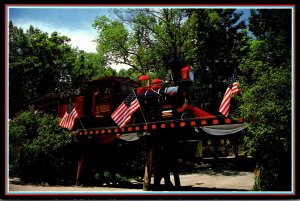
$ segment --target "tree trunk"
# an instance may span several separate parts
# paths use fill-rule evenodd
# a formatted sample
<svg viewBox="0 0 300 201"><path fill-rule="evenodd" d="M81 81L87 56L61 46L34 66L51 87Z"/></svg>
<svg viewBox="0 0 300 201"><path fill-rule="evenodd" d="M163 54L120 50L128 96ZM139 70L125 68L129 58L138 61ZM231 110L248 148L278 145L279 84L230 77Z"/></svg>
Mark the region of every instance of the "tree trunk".
<svg viewBox="0 0 300 201"><path fill-rule="evenodd" d="M83 170L84 162L85 155L84 150L81 150L80 156L79 156L78 160L77 171L76 182L76 186L80 186L81 184L81 178Z"/></svg>
<svg viewBox="0 0 300 201"><path fill-rule="evenodd" d="M151 179L153 171L152 166L153 157L154 145L150 140L149 143L147 147L146 154L146 161L145 166L144 179L143 190L145 191L149 191L150 189Z"/></svg>

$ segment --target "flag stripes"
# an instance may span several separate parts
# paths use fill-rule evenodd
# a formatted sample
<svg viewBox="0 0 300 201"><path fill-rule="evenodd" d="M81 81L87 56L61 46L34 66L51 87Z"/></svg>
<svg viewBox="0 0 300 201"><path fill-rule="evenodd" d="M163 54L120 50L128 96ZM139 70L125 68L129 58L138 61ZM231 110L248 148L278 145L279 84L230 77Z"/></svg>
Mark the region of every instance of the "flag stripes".
<svg viewBox="0 0 300 201"><path fill-rule="evenodd" d="M234 82L232 88L232 94L238 94L240 92L239 83L238 82Z"/></svg>
<svg viewBox="0 0 300 201"><path fill-rule="evenodd" d="M231 97L232 89L228 88L227 89L224 95L223 99L219 108L219 112L226 116L227 117L229 113L230 101Z"/></svg>
<svg viewBox="0 0 300 201"><path fill-rule="evenodd" d="M67 110L63 117L59 123L59 127L60 126L69 130L72 130L73 129L75 120L78 116L78 114L75 108L74 108L72 103L71 102L68 106Z"/></svg>
<svg viewBox="0 0 300 201"><path fill-rule="evenodd" d="M131 119L131 115L140 107L140 105L136 97L133 93L134 92L130 92L130 93L125 100L121 104L113 113L111 116L112 118L115 122L120 128L124 127L130 120Z"/></svg>
<svg viewBox="0 0 300 201"><path fill-rule="evenodd" d="M239 83L236 80L236 70L235 70L232 77L229 82L229 84L223 97L223 99L220 106L218 111L227 117L229 113L230 103L231 98L232 94L238 94L240 91L239 87Z"/></svg>

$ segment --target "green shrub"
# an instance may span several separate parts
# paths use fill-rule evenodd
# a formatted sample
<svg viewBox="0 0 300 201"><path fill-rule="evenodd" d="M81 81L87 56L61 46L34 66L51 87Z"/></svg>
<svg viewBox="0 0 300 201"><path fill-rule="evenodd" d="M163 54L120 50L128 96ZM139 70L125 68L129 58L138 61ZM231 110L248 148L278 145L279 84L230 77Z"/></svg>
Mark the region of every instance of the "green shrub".
<svg viewBox="0 0 300 201"><path fill-rule="evenodd" d="M271 68L262 72L259 68L254 70L261 74L252 79L256 81L251 85L245 84L244 91L242 97L243 104L240 106L241 116L249 123L247 127L247 133L245 139L246 147L248 151L254 158L257 164L257 169L259 173L255 184L254 189L262 191L272 191L291 190L291 174L292 164L291 139L292 135L291 120L292 109L291 104L291 76L288 67L284 68L283 67ZM244 79L250 79L248 77Z"/></svg>
<svg viewBox="0 0 300 201"><path fill-rule="evenodd" d="M286 191L291 190L291 154L290 156L291 151L287 142L285 138L280 138L276 136L272 135L267 135L260 139L255 139L257 140L254 147L256 151L253 151L253 155L257 162L256 170L258 171L255 181L254 190L263 191Z"/></svg>
<svg viewBox="0 0 300 201"><path fill-rule="evenodd" d="M10 121L9 128L9 150L10 176L20 177L21 181L40 182L46 182L55 183L70 179L70 172L74 172L72 163L70 159L67 151L71 146L69 133L60 127L58 125L59 119L49 114L40 114L32 107L27 111L23 112Z"/></svg>

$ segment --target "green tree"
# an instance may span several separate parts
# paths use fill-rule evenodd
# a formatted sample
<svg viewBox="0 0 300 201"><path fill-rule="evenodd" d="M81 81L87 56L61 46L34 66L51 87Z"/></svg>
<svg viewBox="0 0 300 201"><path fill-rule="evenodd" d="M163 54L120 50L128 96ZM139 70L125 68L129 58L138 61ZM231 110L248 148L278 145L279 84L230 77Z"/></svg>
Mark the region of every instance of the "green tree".
<svg viewBox="0 0 300 201"><path fill-rule="evenodd" d="M160 77L165 77L167 73L168 60L172 57L177 57L184 52L185 44L189 40L185 40L187 36L186 31L184 11L183 9L150 9L120 9L114 10L114 13L117 18L112 20L104 16L101 16L96 19L93 25L98 31L99 35L97 40L98 44L98 51L100 54L104 53L109 61L116 63L123 63L132 66L133 70L143 74L150 72L155 73Z"/></svg>
<svg viewBox="0 0 300 201"><path fill-rule="evenodd" d="M196 81L193 92L193 100L194 104L199 105L204 109L212 113L217 113L220 104L229 81L235 68L239 66L242 58L247 52L248 47L247 44L248 38L245 23L244 21L240 19L242 13L234 9L192 9L187 11L189 18L189 23L194 44L188 53L189 62L193 65L195 73Z"/></svg>
<svg viewBox="0 0 300 201"><path fill-rule="evenodd" d="M69 133L67 132L57 125L59 120L59 119L48 114L39 114L32 106L28 111L24 111L14 118L9 123L9 154L10 176L15 176L20 177L22 181L41 182L61 182L61 180L70 180L75 177L76 170L72 168L76 166L71 163L70 156L67 151L67 147L71 149L69 140L70 138Z"/></svg>
<svg viewBox="0 0 300 201"><path fill-rule="evenodd" d="M14 114L21 109L24 104L32 99L36 98L48 93L64 90L64 86L62 80L65 80L68 74L66 73L71 69L74 58L71 47L68 43L71 40L65 36L60 36L57 32L53 32L50 37L45 32L33 27L31 25L25 34L21 28L13 26L12 22L10 22L9 27L9 81L11 84L9 85L10 103L10 115Z"/></svg>
<svg viewBox="0 0 300 201"><path fill-rule="evenodd" d="M93 27L98 31L99 35L97 39L97 50L99 54L104 56L108 64L115 63L121 63L129 65L135 68L137 68L129 59L130 54L132 54L129 35L128 31L122 23L118 21L113 19L109 19L108 17L104 16L98 16L94 22Z"/></svg>
<svg viewBox="0 0 300 201"><path fill-rule="evenodd" d="M249 22L249 26L255 37L250 43L250 50L248 54L243 60L240 66L242 82L243 94L241 97L241 105L239 109L242 115L249 124L248 131L245 141L250 153L254 156L257 162L257 168L260 173L256 179L255 190L291 190L291 113L291 14L291 10L278 9L263 9L259 10L252 10Z"/></svg>
<svg viewBox="0 0 300 201"><path fill-rule="evenodd" d="M212 113L217 113L218 108L227 86L227 82L232 75L234 69L238 67L243 56L246 55L248 48L248 39L245 22L240 19L242 13L232 9L154 9L144 8L142 9L118 9L113 12L116 17L112 20L103 16L96 19L93 26L99 31L98 43L99 51L104 52L109 56L112 61L125 63L131 65L135 71L142 73L155 73L155 77L166 78L171 73L168 71L169 61L173 58L179 58L182 56L183 60L177 64L179 69L186 64L190 65L194 68L196 80L191 94L193 94L192 103L199 106Z"/></svg>
<svg viewBox="0 0 300 201"><path fill-rule="evenodd" d="M97 53L87 53L81 50L76 49L74 54L76 55L75 62L73 67L70 72L71 82L71 86L70 88L76 89L80 88L89 80L97 79L102 77L114 75L116 74L116 71L110 67L108 67L107 68L105 59L99 54Z"/></svg>
<svg viewBox="0 0 300 201"><path fill-rule="evenodd" d="M50 36L46 33L32 26L25 32L20 28L16 27L10 21L9 28L9 84L9 94L10 116L12 116L22 109L27 103L48 93L59 93L65 96L77 95L80 91L86 81L109 75L117 74L114 70L106 66L106 60L102 55L94 53L87 53L81 50L75 49L69 45L70 39L65 36L61 36L58 32L53 32Z"/></svg>

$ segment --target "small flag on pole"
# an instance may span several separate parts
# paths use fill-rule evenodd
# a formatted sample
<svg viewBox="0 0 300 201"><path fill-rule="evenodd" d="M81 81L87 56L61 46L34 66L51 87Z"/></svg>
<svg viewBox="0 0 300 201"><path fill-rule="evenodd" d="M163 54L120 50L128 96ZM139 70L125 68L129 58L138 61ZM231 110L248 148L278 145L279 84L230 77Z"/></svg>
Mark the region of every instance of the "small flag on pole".
<svg viewBox="0 0 300 201"><path fill-rule="evenodd" d="M68 130L72 130L72 127L73 129L75 119L78 117L78 114L76 110L73 106L72 102L71 101L67 108L67 110L60 122L59 125L60 126L64 128L67 128Z"/></svg>
<svg viewBox="0 0 300 201"><path fill-rule="evenodd" d="M115 110L111 116L112 118L115 122L120 128L124 127L130 120L131 119L131 115L138 109L140 108L140 105L133 91L130 92L130 93L117 109Z"/></svg>
<svg viewBox="0 0 300 201"><path fill-rule="evenodd" d="M233 75L229 82L229 84L224 95L223 99L219 108L219 112L226 116L227 117L229 113L230 103L230 101L232 94L238 94L240 91L239 87L239 83L236 80L236 70L235 70Z"/></svg>

